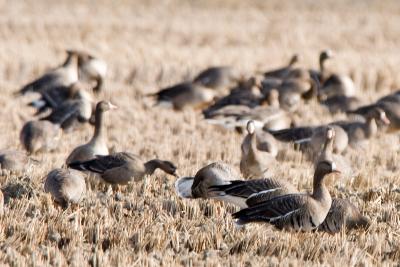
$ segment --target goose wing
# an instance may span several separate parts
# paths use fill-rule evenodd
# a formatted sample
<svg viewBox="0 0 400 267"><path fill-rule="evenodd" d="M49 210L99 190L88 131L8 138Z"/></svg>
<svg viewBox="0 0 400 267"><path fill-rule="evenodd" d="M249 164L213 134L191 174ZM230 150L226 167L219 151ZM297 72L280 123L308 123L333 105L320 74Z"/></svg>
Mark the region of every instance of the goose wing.
<svg viewBox="0 0 400 267"><path fill-rule="evenodd" d="M291 224L294 227L300 224L302 219L304 215L304 207L308 199L308 195L304 194L289 194L287 195L279 196L245 209L240 210L240 211L233 214L233 218L238 219L238 224L244 224L252 222L267 222L272 224L279 228L284 228L287 224Z"/></svg>

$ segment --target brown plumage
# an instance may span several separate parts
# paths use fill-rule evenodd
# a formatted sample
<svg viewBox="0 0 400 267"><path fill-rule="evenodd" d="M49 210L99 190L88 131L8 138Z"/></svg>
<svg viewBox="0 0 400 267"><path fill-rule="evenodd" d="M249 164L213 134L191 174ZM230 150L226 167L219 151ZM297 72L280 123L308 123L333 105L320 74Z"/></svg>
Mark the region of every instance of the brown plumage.
<svg viewBox="0 0 400 267"><path fill-rule="evenodd" d="M298 193L297 189L287 181L270 178L264 178L262 179L256 179L244 181L242 180L236 180L230 181L221 185L213 185L209 187L208 194L209 197L233 204L242 208L246 208L282 195Z"/></svg>
<svg viewBox="0 0 400 267"><path fill-rule="evenodd" d="M74 204L78 204L84 195L86 191L86 187L85 180L81 173L77 171L69 169L54 169L47 175L44 186L45 192L50 193L56 203L60 205L65 208L71 203Z"/></svg>
<svg viewBox="0 0 400 267"><path fill-rule="evenodd" d="M331 207L327 216L323 223L318 227L318 230L327 232L333 234L341 231L343 228L347 230L360 229L365 229L369 227L371 223L370 219L360 213L359 209L348 200L344 199L333 198Z"/></svg>
<svg viewBox="0 0 400 267"><path fill-rule="evenodd" d="M10 149L6 150L0 150L0 169L5 170L12 172L21 172L25 171L29 167L28 166L32 161L26 153L21 151Z"/></svg>
<svg viewBox="0 0 400 267"><path fill-rule="evenodd" d="M25 124L22 129L20 133L20 141L26 151L31 154L39 152L45 152L50 151L56 149L59 143L62 133L61 129L59 124L54 124L49 121L43 120L38 121L30 121Z"/></svg>
<svg viewBox="0 0 400 267"><path fill-rule="evenodd" d="M79 161L68 163L69 167L75 169L83 171L88 171L99 174L102 179L107 183L125 185L129 183L130 181L143 179L144 175L152 175L158 167L168 174L175 175L176 167L170 162L156 159L145 162L138 156L127 152L120 152L105 156L97 156L93 159L88 161Z"/></svg>
<svg viewBox="0 0 400 267"><path fill-rule="evenodd" d="M74 149L69 155L66 160L66 163L69 164L73 162L82 161L86 161L95 158L96 155L108 155L109 153L108 148L106 142L106 136L104 122L104 113L109 110L116 109L116 106L107 101L101 101L96 105L95 118L95 124L94 133L91 139L88 143L79 146Z"/></svg>
<svg viewBox="0 0 400 267"><path fill-rule="evenodd" d="M31 92L42 92L51 88L55 88L61 86L68 86L77 81L78 79L78 58L77 54L73 51L67 51L67 58L63 64L59 67L54 69L28 84L22 88L16 93L22 95Z"/></svg>
<svg viewBox="0 0 400 267"><path fill-rule="evenodd" d="M239 224L244 224L252 222L267 222L275 226L280 229L292 229L296 230L309 231L319 226L325 219L329 211L332 201L331 197L324 181L327 175L336 172L336 167L334 163L330 161L323 161L318 164L314 175L313 190L312 194L290 194L276 197L266 201L260 202L255 205L233 214L233 217L237 219Z"/></svg>
<svg viewBox="0 0 400 267"><path fill-rule="evenodd" d="M176 192L180 197L187 198L210 198L209 190L208 190L210 186L229 184L229 181L234 180L240 179L240 175L229 165L221 162L214 162L203 167L196 173L194 177L184 177L180 178L175 182L175 186Z"/></svg>
<svg viewBox="0 0 400 267"><path fill-rule="evenodd" d="M253 121L249 121L247 125L247 129L248 133L244 139L241 146L242 154L240 164L240 168L241 172L245 178L256 178L263 177L266 173L270 167L275 161L275 157L277 153L277 149L275 141L272 136L269 140L264 140L264 142L257 142L257 135L255 132L255 126Z"/></svg>

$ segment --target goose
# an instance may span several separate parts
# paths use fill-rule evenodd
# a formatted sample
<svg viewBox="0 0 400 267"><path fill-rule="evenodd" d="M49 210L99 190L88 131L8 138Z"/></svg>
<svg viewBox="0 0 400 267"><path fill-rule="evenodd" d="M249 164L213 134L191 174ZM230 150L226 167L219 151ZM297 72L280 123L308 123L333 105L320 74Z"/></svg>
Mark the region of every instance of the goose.
<svg viewBox="0 0 400 267"><path fill-rule="evenodd" d="M209 189L210 186L229 184L231 180L236 180L240 179L240 175L229 165L225 163L221 162L215 162L205 166L198 170L194 177L182 177L176 180L175 185L175 189L178 196L182 198L202 198L206 199L212 197L210 196L215 194L210 194Z"/></svg>
<svg viewBox="0 0 400 267"><path fill-rule="evenodd" d="M56 68L45 74L39 78L26 85L17 92L17 95L23 95L29 92L41 92L51 88L62 86L68 86L77 81L78 81L78 55L73 51L67 50L67 57L64 63L60 67Z"/></svg>
<svg viewBox="0 0 400 267"><path fill-rule="evenodd" d="M213 112L206 120L209 124L221 125L229 129L229 128L240 129L245 128L250 120L254 121L254 123L257 129L272 130L278 130L292 126L292 119L289 113L283 110L278 107L270 106L259 106L254 108L250 108L246 106L242 105L229 105Z"/></svg>
<svg viewBox="0 0 400 267"><path fill-rule="evenodd" d="M334 153L334 141L336 140L340 141L339 137L335 139L336 133L335 129L340 129L340 127L334 127L333 125L329 125L316 133L318 139L324 139L323 141L317 140L312 140L311 143L313 145L314 154L319 154L314 158L314 163L315 169L318 162L326 160L334 161L338 169L340 169L343 177L351 177L353 173L350 162L346 158L339 154ZM316 145L322 143L322 145Z"/></svg>
<svg viewBox="0 0 400 267"><path fill-rule="evenodd" d="M233 204L243 209L261 202L266 201L275 197L283 195L298 193L298 190L291 184L283 180L279 180L272 178L263 178L261 179L257 179L242 181L244 180L233 180L221 185L211 185L208 190L208 196L211 198L216 199Z"/></svg>
<svg viewBox="0 0 400 267"><path fill-rule="evenodd" d="M326 129L328 125L320 125L318 126L307 126L290 128L274 131L269 130L268 132L272 134L276 140L283 142L293 142L300 145L301 150L307 150L313 154L318 153L325 141L325 135ZM340 154L347 148L349 140L348 136L345 130L339 126L333 124L329 126L332 127L335 132L333 146L333 153Z"/></svg>
<svg viewBox="0 0 400 267"><path fill-rule="evenodd" d="M213 89L217 89L221 88L222 89L230 87L231 85L235 83L239 80L239 76L237 72L233 68L226 66L216 66L214 67L210 67L200 72L193 80L193 84L199 85L205 87Z"/></svg>
<svg viewBox="0 0 400 267"><path fill-rule="evenodd" d="M103 88L104 84L104 80L107 73L107 64L105 61L98 58L86 52L82 51L75 51L78 55L79 75L80 79L91 81L95 81L96 83L95 87L92 90L96 93L100 92Z"/></svg>
<svg viewBox="0 0 400 267"><path fill-rule="evenodd" d="M101 101L96 104L94 134L89 142L83 145L76 147L69 155L66 160L66 163L69 164L73 162L82 161L86 161L95 158L96 155L108 155L109 153L105 138L106 138L106 132L105 127L103 122L104 118L104 112L118 108L109 101Z"/></svg>
<svg viewBox="0 0 400 267"><path fill-rule="evenodd" d="M266 78L273 78L284 79L288 77L293 69L294 65L299 61L300 57L298 54L294 54L291 58L287 66L277 69L269 71L263 73L263 76Z"/></svg>
<svg viewBox="0 0 400 267"><path fill-rule="evenodd" d="M318 164L314 174L313 191L311 194L289 194L273 198L266 201L259 202L255 205L241 210L233 214L239 225L255 222L266 222L271 224L280 229L292 229L298 231L310 231L318 227L325 219L331 207L332 199L325 185L325 179L329 174L336 173L340 173L336 169L335 163L331 161L321 161Z"/></svg>
<svg viewBox="0 0 400 267"><path fill-rule="evenodd" d="M181 110L187 106L191 106L195 108L201 108L211 102L212 102L216 94L215 90L211 89L189 82L185 82L160 90L159 92L148 94L147 96L155 97L158 104L164 105L171 106L176 110Z"/></svg>
<svg viewBox="0 0 400 267"><path fill-rule="evenodd" d="M325 99L320 98L320 103L328 108L328 110L332 113L338 113L343 112L343 113L347 112L351 110L354 110L361 106L362 102L359 98L352 96L351 97L343 95L335 95Z"/></svg>
<svg viewBox="0 0 400 267"><path fill-rule="evenodd" d="M82 123L89 122L92 116L93 106L94 101L90 93L86 89L77 85L71 87L69 93L69 99L67 99L63 102L59 104L55 103L54 107L51 113L46 116L41 118L40 120L47 120L53 123L59 124L63 130L69 130L78 122Z"/></svg>
<svg viewBox="0 0 400 267"><path fill-rule="evenodd" d="M333 57L333 54L331 50L325 50L321 52L319 60L320 67L320 71L317 75L319 76L321 84L322 84L319 92L321 100L330 97L339 95L349 97L354 97L356 93L356 89L354 83L351 78L345 75L333 74L328 74L326 70L325 65L326 60Z"/></svg>
<svg viewBox="0 0 400 267"><path fill-rule="evenodd" d="M125 185L132 181L142 180L145 175L152 175L155 170L159 168L168 174L176 176L176 168L174 164L168 161L155 159L144 162L139 156L126 152L120 152L105 156L96 155L94 159L86 161L77 161L69 163L68 166L73 169L84 171L88 171L99 174L103 181L110 184Z"/></svg>
<svg viewBox="0 0 400 267"><path fill-rule="evenodd" d="M382 109L378 108L374 108L365 114L365 122L350 122L342 121L331 123L339 126L345 130L348 136L349 140L349 145L353 147L353 148L357 148L362 142L376 135L378 131L377 122L381 122L387 125L391 124L385 113Z"/></svg>
<svg viewBox="0 0 400 267"><path fill-rule="evenodd" d="M37 116L45 112L49 109L55 109L59 107L67 101L72 99L81 97L93 101L91 95L87 91L86 86L79 81L67 86L61 86L48 89L40 93L40 98L32 101L27 105L37 109L35 115Z"/></svg>
<svg viewBox="0 0 400 267"><path fill-rule="evenodd" d="M59 124L54 124L49 121L43 120L37 121L30 121L25 123L20 133L20 140L23 147L29 154L33 154L39 152L45 152L55 150L58 146L62 133L62 131Z"/></svg>
<svg viewBox="0 0 400 267"><path fill-rule="evenodd" d="M242 156L241 155L240 168L241 172L245 178L259 177L264 175L275 161L275 156L277 155L278 151L275 140L272 136L265 133L266 139L258 141L257 135L255 132L255 126L254 121L250 120L247 125L247 130L248 134L244 139L241 146Z"/></svg>
<svg viewBox="0 0 400 267"><path fill-rule="evenodd" d="M229 94L219 99L214 103L205 109L203 110L203 114L206 119L209 119L218 116L224 108L232 106L239 106L245 108L254 108L260 105L262 105L265 99L264 95L260 91L260 85L255 77L252 77L247 80L239 82L237 86L231 90Z"/></svg>
<svg viewBox="0 0 400 267"><path fill-rule="evenodd" d="M371 220L367 217L362 215L358 208L348 200L344 199L337 198L333 198L331 207L326 218L323 223L319 226L317 230L327 232L332 234L340 232L344 227L346 230L359 229L364 229L368 228L371 224Z"/></svg>
<svg viewBox="0 0 400 267"><path fill-rule="evenodd" d="M86 187L85 180L81 173L75 170L58 168L53 170L49 172L45 180L44 189L46 193L50 193L55 202L60 205L64 208L67 208L69 204L78 204L86 192Z"/></svg>
<svg viewBox="0 0 400 267"><path fill-rule="evenodd" d="M30 163L36 162L36 161L30 158L25 152L13 149L8 149L4 150L0 150L0 169L2 170L6 170L12 172L21 172L25 171Z"/></svg>
<svg viewBox="0 0 400 267"><path fill-rule="evenodd" d="M400 91L385 96L379 99L374 103L369 105L358 107L357 109L351 110L346 113L351 114L357 114L365 116L372 110L377 108L382 109L390 122L387 126L387 132L394 132L400 130Z"/></svg>

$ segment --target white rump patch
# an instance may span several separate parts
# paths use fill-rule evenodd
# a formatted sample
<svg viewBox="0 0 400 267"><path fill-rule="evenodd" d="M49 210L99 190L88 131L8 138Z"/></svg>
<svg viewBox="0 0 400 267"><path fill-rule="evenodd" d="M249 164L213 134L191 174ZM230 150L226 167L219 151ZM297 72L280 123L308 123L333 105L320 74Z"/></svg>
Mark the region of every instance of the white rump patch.
<svg viewBox="0 0 400 267"><path fill-rule="evenodd" d="M191 188L193 184L194 180L194 178L192 177L183 177L176 180L175 185L175 190L179 197L184 198L192 198L192 190Z"/></svg>

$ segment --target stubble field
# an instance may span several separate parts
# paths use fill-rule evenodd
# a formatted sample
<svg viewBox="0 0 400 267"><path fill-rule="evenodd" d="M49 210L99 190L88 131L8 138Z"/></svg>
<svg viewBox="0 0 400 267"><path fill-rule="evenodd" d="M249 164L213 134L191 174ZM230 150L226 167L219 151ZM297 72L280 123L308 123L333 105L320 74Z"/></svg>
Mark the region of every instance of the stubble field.
<svg viewBox="0 0 400 267"><path fill-rule="evenodd" d="M152 101L143 95L193 76L199 71L211 65L231 65L248 76L258 70L266 70L284 65L294 52L302 55L300 66L318 68L318 52L329 47L336 53L328 66L330 70L350 75L359 89L359 94L367 103L400 87L400 3L396 1L247 1L136 1L0 1L0 148L20 148L18 135L23 123L32 118L33 110L25 105L35 96L15 98L12 93L40 74L63 61L65 48L77 48L93 52L108 63L109 69L104 92L97 98L110 100L120 108L107 114L108 142L113 151L128 151L141 155L144 159L161 158L174 162L181 176L194 175L199 168L214 161L224 161L239 169L241 135L205 123L200 111L188 109L180 112L152 106ZM160 265L211 266L301 266L323 265L346 266L398 265L400 261L400 199L399 136L383 134L371 141L367 150L346 152L356 171L354 177L333 181L330 192L333 196L348 198L373 220L370 229L337 234L280 232L266 225L253 225L244 229L236 228L230 215L236 209L226 204L203 200L182 200L175 194L174 183L176 178L157 171L154 175L124 187L117 197L92 178L88 177L88 191L78 210L56 208L43 189L43 177L54 168L61 167L72 148L89 140L93 129L88 125L83 130L64 135L60 147L54 152L35 156L41 163L30 168L24 174L0 176L0 186L5 196L5 209L0 221L0 263L12 266L66 266L156 266ZM279 164L273 166L276 176L287 179L304 191L312 188L313 166L298 153L285 146L279 154ZM300 109L303 113L301 124L316 124L346 117L342 114L333 117L316 103Z"/></svg>

